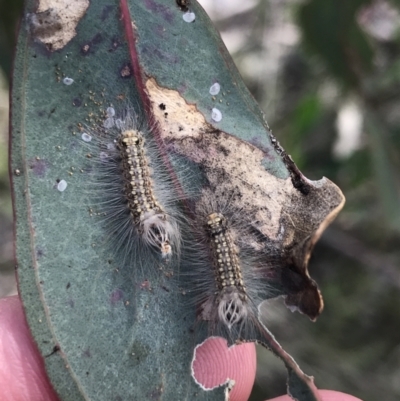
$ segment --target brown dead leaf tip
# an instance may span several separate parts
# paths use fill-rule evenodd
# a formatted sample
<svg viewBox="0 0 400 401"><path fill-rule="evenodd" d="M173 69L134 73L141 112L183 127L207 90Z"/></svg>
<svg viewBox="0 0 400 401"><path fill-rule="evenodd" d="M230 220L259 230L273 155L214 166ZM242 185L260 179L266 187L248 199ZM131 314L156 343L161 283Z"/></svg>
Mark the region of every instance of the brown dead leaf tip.
<svg viewBox="0 0 400 401"><path fill-rule="evenodd" d="M267 271L263 277L268 280L269 284L277 291L275 295L282 295L285 300L285 304L292 312L297 311L307 316L314 322L322 311L324 305L321 293L315 281L309 275L307 269L304 265L300 265L289 255L282 257L280 264Z"/></svg>

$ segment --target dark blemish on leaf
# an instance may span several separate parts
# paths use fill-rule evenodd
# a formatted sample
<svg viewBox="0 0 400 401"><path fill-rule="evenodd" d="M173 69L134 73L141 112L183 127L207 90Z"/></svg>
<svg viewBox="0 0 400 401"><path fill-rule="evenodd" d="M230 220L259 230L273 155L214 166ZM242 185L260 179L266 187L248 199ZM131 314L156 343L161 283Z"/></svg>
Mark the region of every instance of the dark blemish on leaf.
<svg viewBox="0 0 400 401"><path fill-rule="evenodd" d="M164 39L167 33L166 29L165 28L164 24L162 25L158 24L153 27L153 29L154 35L160 38Z"/></svg>
<svg viewBox="0 0 400 401"><path fill-rule="evenodd" d="M71 286L70 282L68 282L66 286L66 289L69 289Z"/></svg>
<svg viewBox="0 0 400 401"><path fill-rule="evenodd" d="M120 38L113 38L112 41L110 49L107 51L112 52L116 50L116 49L120 47L121 43L119 39Z"/></svg>
<svg viewBox="0 0 400 401"><path fill-rule="evenodd" d="M303 195L308 195L310 191L310 185L300 171L296 165L291 157L283 148L271 132L270 132L269 136L272 144L274 147L276 152L282 159L289 171L294 188L298 189Z"/></svg>
<svg viewBox="0 0 400 401"><path fill-rule="evenodd" d="M177 4L181 11L186 12L189 10L190 1L188 0L176 0L176 4Z"/></svg>
<svg viewBox="0 0 400 401"><path fill-rule="evenodd" d="M160 288L167 292L170 292L170 290L166 287L162 285L161 284Z"/></svg>
<svg viewBox="0 0 400 401"><path fill-rule="evenodd" d="M90 45L88 44L86 44L81 47L81 51L85 56L89 51L90 49Z"/></svg>
<svg viewBox="0 0 400 401"><path fill-rule="evenodd" d="M158 4L153 0L144 0L146 8L157 14L161 15L167 22L172 23L173 19L173 15L171 11L170 11L168 7L160 4Z"/></svg>
<svg viewBox="0 0 400 401"><path fill-rule="evenodd" d="M115 306L118 302L122 300L123 296L123 292L121 289L117 289L113 291L110 296L110 302L112 306Z"/></svg>
<svg viewBox="0 0 400 401"><path fill-rule="evenodd" d="M84 55L93 54L95 51L95 47L103 41L103 38L101 34L99 33L97 33L90 41L86 43L81 46L81 53Z"/></svg>
<svg viewBox="0 0 400 401"><path fill-rule="evenodd" d="M163 387L161 384L159 387L155 389L151 392L150 391L149 395L148 395L150 399L155 400L160 400L162 396L163 392Z"/></svg>
<svg viewBox="0 0 400 401"><path fill-rule="evenodd" d="M97 33L92 39L90 42L92 45L96 45L99 44L103 41L103 37L102 37L101 33Z"/></svg>
<svg viewBox="0 0 400 401"><path fill-rule="evenodd" d="M139 364L145 360L149 354L150 348L145 344L137 340L135 340L132 345L129 351L129 355L131 358L135 363L135 364Z"/></svg>
<svg viewBox="0 0 400 401"><path fill-rule="evenodd" d="M37 258L42 258L40 257L44 256L44 252L41 248L37 248L36 253Z"/></svg>
<svg viewBox="0 0 400 401"><path fill-rule="evenodd" d="M40 177L44 177L48 167L48 163L44 160L40 159L33 159L29 164L30 168L36 176Z"/></svg>
<svg viewBox="0 0 400 401"><path fill-rule="evenodd" d="M91 356L90 348L88 348L82 352L82 356L88 358L92 357Z"/></svg>
<svg viewBox="0 0 400 401"><path fill-rule="evenodd" d="M228 149L223 146L220 146L219 149L226 157L229 156L230 152Z"/></svg>
<svg viewBox="0 0 400 401"><path fill-rule="evenodd" d="M130 78L132 75L132 67L130 63L125 63L120 70L120 76L125 79L128 78Z"/></svg>
<svg viewBox="0 0 400 401"><path fill-rule="evenodd" d="M48 115L48 118L50 118L50 117L56 110L56 108L54 108L51 110L50 111Z"/></svg>
<svg viewBox="0 0 400 401"><path fill-rule="evenodd" d="M62 29L62 22L60 17L57 12L54 8L50 8L42 12L36 13L30 13L26 15L28 26L31 34L35 37L42 39L53 35Z"/></svg>
<svg viewBox="0 0 400 401"><path fill-rule="evenodd" d="M50 354L43 356L46 358L51 356L60 351L60 347L59 345L55 345L53 348L52 352Z"/></svg>
<svg viewBox="0 0 400 401"><path fill-rule="evenodd" d="M102 14L101 12L101 17L100 17L102 21L104 21L108 18L110 13L113 11L114 7L115 6L110 5L106 5L108 6L103 7Z"/></svg>
<svg viewBox="0 0 400 401"><path fill-rule="evenodd" d="M164 103L160 103L159 106L160 109L162 110L166 110L166 105Z"/></svg>
<svg viewBox="0 0 400 401"><path fill-rule="evenodd" d="M164 114L165 119L166 118L168 117L168 113L166 111Z"/></svg>
<svg viewBox="0 0 400 401"><path fill-rule="evenodd" d="M43 42L39 41L35 41L32 46L32 47L35 52L36 53L41 55L47 58L48 59L51 57L52 53L52 45L48 44L50 45L46 44L47 45L43 46Z"/></svg>
<svg viewBox="0 0 400 401"><path fill-rule="evenodd" d="M82 99L80 98L74 98L72 102L72 105L75 107L80 107L82 104Z"/></svg>
<svg viewBox="0 0 400 401"><path fill-rule="evenodd" d="M37 113L39 117L43 117L46 113L46 111L42 110L38 111Z"/></svg>
<svg viewBox="0 0 400 401"><path fill-rule="evenodd" d="M177 54L172 54L168 52L165 52L159 49L154 46L147 46L149 47L144 47L143 52L148 55L170 64L178 64L180 60Z"/></svg>
<svg viewBox="0 0 400 401"><path fill-rule="evenodd" d="M145 290L151 291L151 286L149 281L147 280L143 281L140 285L140 289Z"/></svg>

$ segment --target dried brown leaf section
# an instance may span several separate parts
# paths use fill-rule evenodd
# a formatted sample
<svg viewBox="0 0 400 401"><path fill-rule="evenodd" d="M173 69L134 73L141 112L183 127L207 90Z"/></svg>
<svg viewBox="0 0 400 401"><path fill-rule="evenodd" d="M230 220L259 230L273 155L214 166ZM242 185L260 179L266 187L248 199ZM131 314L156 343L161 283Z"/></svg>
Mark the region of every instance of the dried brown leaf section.
<svg viewBox="0 0 400 401"><path fill-rule="evenodd" d="M314 320L323 309L323 302L316 284L309 276L307 265L312 248L323 231L344 205L344 196L338 187L326 178L312 182L301 175L301 179L307 186L307 194L294 187L292 178L280 179L265 169L263 161L266 156L262 150L230 134L219 130L209 124L194 105L189 105L178 92L158 86L153 78L147 80L146 87L151 101L152 111L160 127L160 135L170 149L200 166L212 191L215 202L219 204L230 203L230 207L240 211L243 224L252 228L258 238L251 242L257 247L260 237L279 251L279 263L276 263L271 280L286 298L287 305L296 308ZM198 202L206 202L209 195L204 191Z"/></svg>
<svg viewBox="0 0 400 401"><path fill-rule="evenodd" d="M89 5L89 0L39 0L38 7L36 13L27 15L30 28L36 39L44 43L49 51L53 51L61 49L76 35L76 28L80 20L84 16Z"/></svg>

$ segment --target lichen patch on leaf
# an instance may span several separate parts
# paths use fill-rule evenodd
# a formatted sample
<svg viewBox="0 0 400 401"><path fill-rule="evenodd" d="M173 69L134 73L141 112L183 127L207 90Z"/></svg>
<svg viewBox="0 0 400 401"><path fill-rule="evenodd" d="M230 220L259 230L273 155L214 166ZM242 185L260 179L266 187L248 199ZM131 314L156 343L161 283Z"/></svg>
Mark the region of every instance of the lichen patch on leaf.
<svg viewBox="0 0 400 401"><path fill-rule="evenodd" d="M286 297L287 305L300 311L314 320L323 308L322 298L315 282L310 278L307 268L309 256L314 245L324 228L328 225L341 209L344 203L344 197L339 188L326 178L316 181L306 180L308 192L300 192L291 178L278 178L264 167L263 161L266 156L266 151L240 139L233 133L223 132L205 120L204 115L193 105L188 104L179 92L158 86L155 80L151 78L146 83L153 113L160 129L160 135L170 151L179 154L199 166L213 195L213 201L221 205L226 204L240 213L242 223L254 232L254 238L249 238L249 245L256 249L260 239L269 246L265 249L274 249L275 255L279 255L279 261L273 277L274 284ZM205 191L197 202L203 202ZM266 260L266 264L273 262Z"/></svg>
<svg viewBox="0 0 400 401"><path fill-rule="evenodd" d="M283 206L292 188L291 179L280 179L266 170L262 163L264 155L262 150L233 136L217 130L207 123L204 117L195 106L187 104L177 91L160 88L153 80L148 80L147 87L153 107L153 111L160 126L163 139L177 152L192 161L203 166L209 183L215 190L215 198L223 198L225 194L240 188L241 196L236 198L234 207L252 220L255 212L255 216L258 223L258 230L264 235L273 240L278 240L281 231L280 220ZM159 108L160 103L166 106L164 111ZM164 118L166 111L169 117Z"/></svg>
<svg viewBox="0 0 400 401"><path fill-rule="evenodd" d="M189 136L196 137L209 126L204 117L197 109L194 105L187 104L184 98L180 95L178 91L166 89L159 86L153 78L149 78L146 83L146 87L152 103L152 111L160 125L164 138L172 135L177 139Z"/></svg>
<svg viewBox="0 0 400 401"><path fill-rule="evenodd" d="M37 39L45 44L49 51L53 51L61 49L76 35L76 28L80 20L84 15L89 5L89 0L39 0L39 4L36 13L28 14L27 18L31 32Z"/></svg>

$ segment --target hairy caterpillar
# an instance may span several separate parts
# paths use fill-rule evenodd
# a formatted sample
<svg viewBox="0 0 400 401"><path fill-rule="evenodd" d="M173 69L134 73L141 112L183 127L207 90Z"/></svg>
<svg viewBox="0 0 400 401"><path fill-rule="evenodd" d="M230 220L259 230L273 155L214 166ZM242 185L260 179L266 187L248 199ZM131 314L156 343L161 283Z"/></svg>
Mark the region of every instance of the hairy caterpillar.
<svg viewBox="0 0 400 401"><path fill-rule="evenodd" d="M120 167L125 183L124 190L131 216L138 232L142 237L144 242L160 250L162 257L164 258L172 254L171 240L176 246L176 242L177 229L171 221L171 217L166 214L156 197L154 191L154 186L149 167L149 162L146 154L144 137L140 131L132 129L128 129L122 131L117 140L117 147L120 153L121 162Z"/></svg>
<svg viewBox="0 0 400 401"><path fill-rule="evenodd" d="M94 194L90 196L93 207L101 218L112 238L112 243L116 250L120 250L124 260L133 258L134 262L142 265L150 257L158 259L160 263L170 261L173 257L180 258L181 237L177 219L177 196L170 176L162 163L160 153L153 137L152 130L143 123L139 123L136 115L131 108L125 108L118 117L113 107L108 107L105 121L94 128L89 128L82 135L82 140L91 150L87 155L90 161L89 173Z"/></svg>
<svg viewBox="0 0 400 401"><path fill-rule="evenodd" d="M240 261L238 256L238 252L230 234L226 218L220 213L214 212L207 216L207 229L210 239L212 259L216 284L216 297L215 302L218 306L218 317L229 329L235 324L246 318L247 314L247 306L248 298L241 271Z"/></svg>
<svg viewBox="0 0 400 401"><path fill-rule="evenodd" d="M269 244L269 265L265 264L266 245L263 239L254 234L241 216L242 211L235 208L235 197L241 196L239 191L228 194L224 194L223 199L219 199L215 192L208 188L203 190L200 198L196 201L193 216L192 229L194 240L188 256L184 259L192 301L196 304L198 312L198 321L205 321L209 323L209 333L215 335L220 335L235 340L253 335L255 328L259 327L258 318L258 307L262 300L278 294L262 277L266 275L278 253L273 244Z"/></svg>

